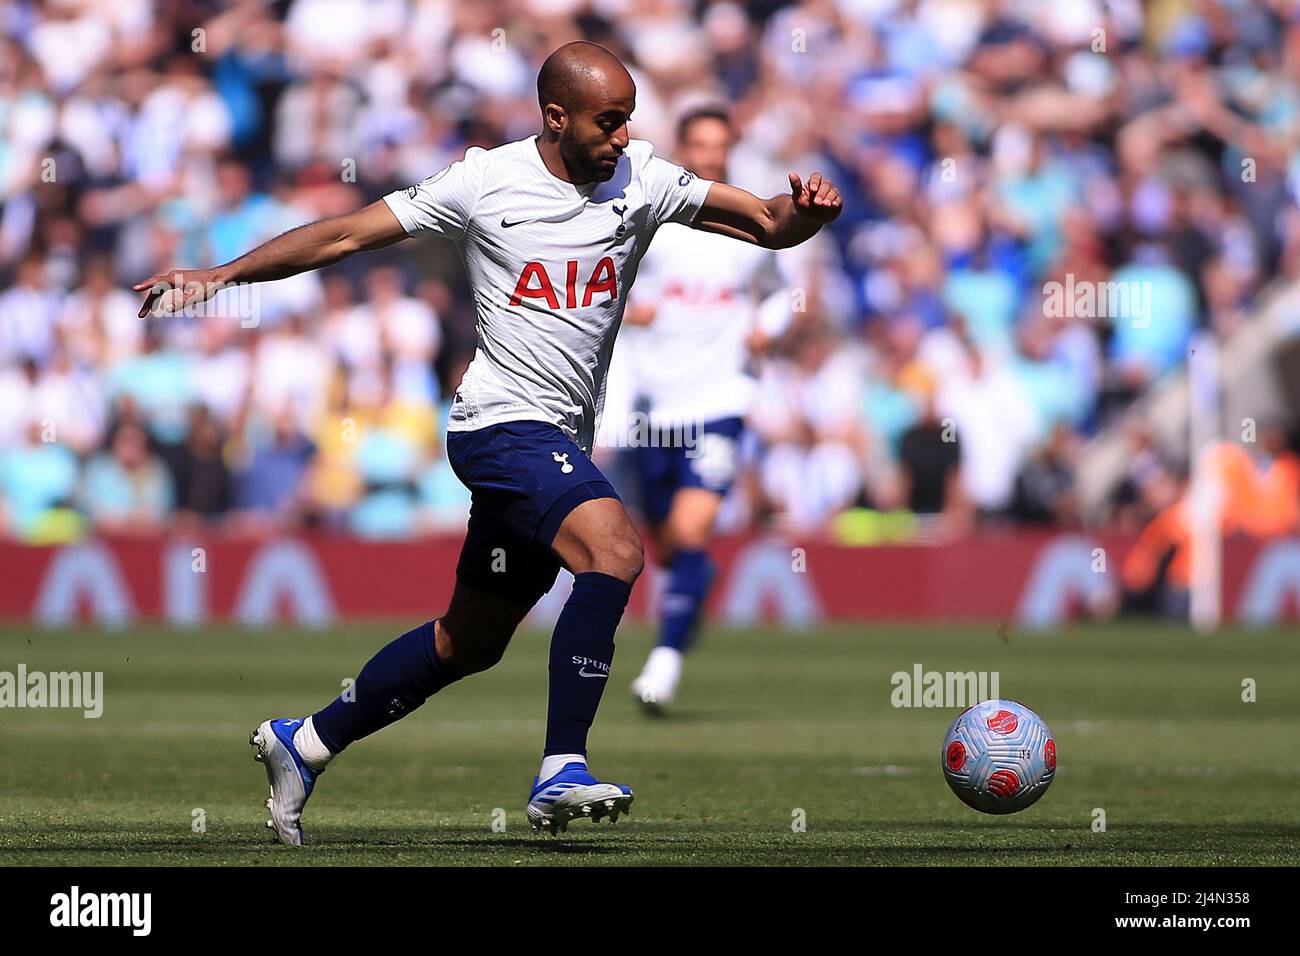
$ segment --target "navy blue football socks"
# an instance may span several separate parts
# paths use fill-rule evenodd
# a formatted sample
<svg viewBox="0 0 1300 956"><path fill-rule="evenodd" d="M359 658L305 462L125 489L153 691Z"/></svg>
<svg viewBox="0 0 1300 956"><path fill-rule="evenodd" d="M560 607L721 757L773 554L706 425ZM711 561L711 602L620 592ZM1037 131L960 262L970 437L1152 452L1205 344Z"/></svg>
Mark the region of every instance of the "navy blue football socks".
<svg viewBox="0 0 1300 956"><path fill-rule="evenodd" d="M352 688L311 717L320 741L335 755L350 744L371 734L396 721L420 706L431 696L461 677L454 667L440 658L435 647L435 626L431 620L397 638L374 655L362 669Z"/></svg>
<svg viewBox="0 0 1300 956"><path fill-rule="evenodd" d="M631 585L613 576L594 571L575 574L573 589L556 622L550 647L547 731L544 754L586 754L587 737L608 679L615 647L614 635L629 598Z"/></svg>
<svg viewBox="0 0 1300 956"><path fill-rule="evenodd" d="M556 623L550 650L548 715L545 754L585 754L587 737L608 678L614 650L614 635L630 595L632 585L600 572L585 572L575 576L573 590ZM462 675L437 655L434 622L430 621L402 635L380 650L365 665L352 688L311 717L321 742L334 754L405 716Z"/></svg>
<svg viewBox="0 0 1300 956"><path fill-rule="evenodd" d="M671 565L668 584L661 598L661 616L659 645L685 652L693 640L698 627L706 597L714 576L714 566L705 550L676 550Z"/></svg>

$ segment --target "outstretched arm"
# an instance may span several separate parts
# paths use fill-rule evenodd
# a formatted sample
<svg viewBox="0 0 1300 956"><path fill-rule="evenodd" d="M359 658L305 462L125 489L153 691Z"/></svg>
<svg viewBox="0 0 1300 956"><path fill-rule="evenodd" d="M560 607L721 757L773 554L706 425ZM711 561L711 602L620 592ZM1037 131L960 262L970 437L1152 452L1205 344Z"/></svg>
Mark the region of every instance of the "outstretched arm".
<svg viewBox="0 0 1300 956"><path fill-rule="evenodd" d="M819 172L814 172L805 185L795 172L789 174L791 193L764 200L738 187L719 182L711 184L704 204L696 216L693 227L733 237L771 249L780 249L800 244L812 236L825 224L835 220L842 208L842 199L837 188Z"/></svg>
<svg viewBox="0 0 1300 956"><path fill-rule="evenodd" d="M381 199L354 213L307 224L284 233L230 262L210 269L173 269L153 276L135 285L133 290L147 293L138 315L143 319L159 299L171 290L178 290L162 302L164 312L174 312L187 305L205 301L223 287L236 283L269 281L328 266L356 252L381 248L406 238L408 234L386 203Z"/></svg>

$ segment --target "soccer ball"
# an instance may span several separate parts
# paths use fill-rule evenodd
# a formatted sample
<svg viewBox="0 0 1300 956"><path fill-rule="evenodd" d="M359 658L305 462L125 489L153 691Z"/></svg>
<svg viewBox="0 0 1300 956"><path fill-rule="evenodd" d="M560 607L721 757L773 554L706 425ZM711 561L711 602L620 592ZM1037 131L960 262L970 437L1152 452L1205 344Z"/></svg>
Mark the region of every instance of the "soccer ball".
<svg viewBox="0 0 1300 956"><path fill-rule="evenodd" d="M969 806L984 813L1007 814L1024 810L1042 797L1053 780L1056 766L1056 746L1050 730L1037 714L1015 701L993 700L980 703L962 712L955 720L945 736L941 757L944 776L953 792Z"/></svg>

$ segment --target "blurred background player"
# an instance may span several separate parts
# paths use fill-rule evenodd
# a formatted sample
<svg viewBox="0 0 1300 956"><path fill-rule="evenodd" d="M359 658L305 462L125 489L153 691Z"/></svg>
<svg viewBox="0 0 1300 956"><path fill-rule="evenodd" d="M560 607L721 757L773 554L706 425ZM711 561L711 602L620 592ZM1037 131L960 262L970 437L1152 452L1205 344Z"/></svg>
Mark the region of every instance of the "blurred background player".
<svg viewBox="0 0 1300 956"><path fill-rule="evenodd" d="M658 639L631 691L652 713L672 702L681 676L683 656L696 635L715 570L707 551L721 504L736 477L745 418L755 392L754 355L785 330L791 316L790 292L777 285L776 252L670 223L664 226L640 266L637 285L628 307L619 355L622 372L648 425L647 440L633 443L631 458L655 561L668 575L658 606ZM735 133L725 108L703 105L684 114L677 125L675 160L701 179L726 182Z"/></svg>

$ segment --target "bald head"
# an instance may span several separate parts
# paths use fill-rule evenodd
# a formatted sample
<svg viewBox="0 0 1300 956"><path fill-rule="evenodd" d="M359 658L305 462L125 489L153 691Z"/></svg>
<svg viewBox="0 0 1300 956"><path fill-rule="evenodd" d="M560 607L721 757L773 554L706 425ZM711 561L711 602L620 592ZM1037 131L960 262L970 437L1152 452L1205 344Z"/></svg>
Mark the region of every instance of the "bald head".
<svg viewBox="0 0 1300 956"><path fill-rule="evenodd" d="M577 41L562 46L547 58L538 74L538 96L544 125L538 148L555 163L562 163L565 177L576 184L608 180L614 175L619 158L629 142L627 123L635 106L636 84L618 57L602 46L586 41Z"/></svg>
<svg viewBox="0 0 1300 956"><path fill-rule="evenodd" d="M569 112L582 108L593 96L602 92L634 94L635 86L629 73L617 56L602 46L586 41L576 41L561 46L546 59L539 72L537 83L539 106L544 113L549 103L559 105Z"/></svg>

